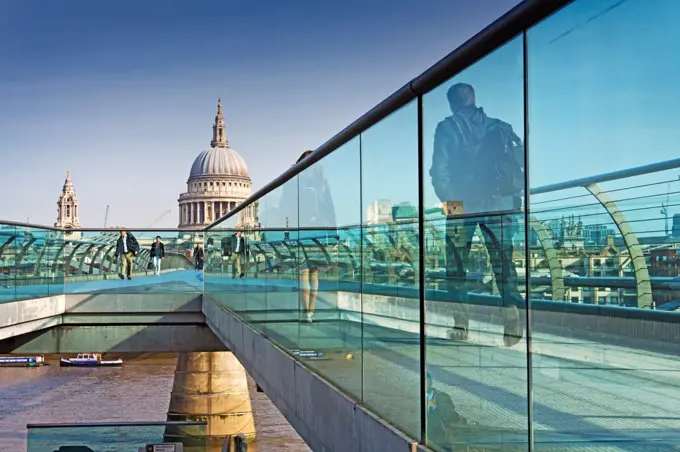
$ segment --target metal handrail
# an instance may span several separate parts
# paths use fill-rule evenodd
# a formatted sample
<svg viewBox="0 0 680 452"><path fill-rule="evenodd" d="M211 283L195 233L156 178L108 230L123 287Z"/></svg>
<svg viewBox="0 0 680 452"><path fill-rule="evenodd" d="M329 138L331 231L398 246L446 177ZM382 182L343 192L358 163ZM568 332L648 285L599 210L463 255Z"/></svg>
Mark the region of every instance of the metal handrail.
<svg viewBox="0 0 680 452"><path fill-rule="evenodd" d="M543 186L530 189L530 194L541 194L573 188L578 188L588 186L593 184L607 182L673 169L680 168L680 158L678 158L630 168L572 180Z"/></svg>

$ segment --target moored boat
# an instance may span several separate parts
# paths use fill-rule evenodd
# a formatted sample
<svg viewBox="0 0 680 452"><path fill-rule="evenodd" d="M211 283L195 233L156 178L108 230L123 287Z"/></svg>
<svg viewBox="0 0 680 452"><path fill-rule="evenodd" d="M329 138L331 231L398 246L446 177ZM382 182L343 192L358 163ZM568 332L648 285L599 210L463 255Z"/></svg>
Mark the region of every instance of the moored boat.
<svg viewBox="0 0 680 452"><path fill-rule="evenodd" d="M45 364L44 355L38 355L40 356L18 357L0 357L0 367L34 367L41 366Z"/></svg>
<svg viewBox="0 0 680 452"><path fill-rule="evenodd" d="M307 350L292 350L291 352L292 354L301 358L321 358L325 356L325 354L323 351Z"/></svg>
<svg viewBox="0 0 680 452"><path fill-rule="evenodd" d="M123 362L121 358L114 360L103 360L101 354L97 353L81 353L75 358L60 358L60 366L65 367L73 366L88 367L110 367L121 366Z"/></svg>

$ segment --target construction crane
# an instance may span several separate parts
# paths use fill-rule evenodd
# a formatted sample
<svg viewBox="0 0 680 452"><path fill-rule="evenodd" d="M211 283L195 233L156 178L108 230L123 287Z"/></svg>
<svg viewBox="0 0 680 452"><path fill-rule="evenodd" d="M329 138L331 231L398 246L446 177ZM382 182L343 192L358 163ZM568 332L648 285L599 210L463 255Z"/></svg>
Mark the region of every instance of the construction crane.
<svg viewBox="0 0 680 452"><path fill-rule="evenodd" d="M109 205L107 205L106 208L104 222L104 228L107 228L108 222L109 209Z"/></svg>
<svg viewBox="0 0 680 452"><path fill-rule="evenodd" d="M664 216L665 220L665 230L666 236L669 236L670 234L668 210L670 191L670 184L668 184L667 194L666 201L661 203L661 211L660 213Z"/></svg>
<svg viewBox="0 0 680 452"><path fill-rule="evenodd" d="M169 209L165 211L152 222L147 228L151 228L171 212L171 210Z"/></svg>

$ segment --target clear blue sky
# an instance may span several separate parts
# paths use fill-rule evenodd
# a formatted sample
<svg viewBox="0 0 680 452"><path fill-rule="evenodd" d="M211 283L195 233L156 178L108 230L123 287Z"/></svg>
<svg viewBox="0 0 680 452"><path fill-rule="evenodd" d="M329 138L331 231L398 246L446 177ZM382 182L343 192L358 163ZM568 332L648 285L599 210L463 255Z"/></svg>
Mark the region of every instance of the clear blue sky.
<svg viewBox="0 0 680 452"><path fill-rule="evenodd" d="M0 218L49 224L55 222L57 198L67 169L71 170L81 204L82 225L102 226L106 203L111 205L110 223L146 227L167 208L173 212L156 226L173 227L177 222L177 195L184 190L192 159L209 144L217 96L223 99L230 143L248 162L255 188L259 188L286 169L304 149L316 147L514 5L517 0L426 0L415 5L405 0L322 2L314 0L242 2L233 0L198 3L149 1L104 3L79 1L57 3L26 1L0 3L0 143L3 183L10 196L0 198ZM640 0L579 0L531 30L528 35L530 159L532 187L678 157L680 92L678 83L680 44L680 1L654 0L652 8ZM339 223L356 223L371 200L380 198L417 203L414 108L410 105L363 135L363 205L359 208L357 143L350 143L323 164L333 194ZM426 170L429 166L433 127L449 113L444 94L450 84L460 81L475 85L478 102L489 115L504 119L522 136L522 73L520 37L426 96L424 116ZM618 192L619 199L659 194L658 198L622 203L639 209L632 220L653 216L658 219L635 228L663 229L658 211L667 191L680 192L680 181L630 192ZM677 179L675 171L606 185L610 187ZM428 185L427 206L437 202ZM678 195L671 195L671 205L680 203ZM566 197L577 191L551 196Z"/></svg>
<svg viewBox="0 0 680 452"><path fill-rule="evenodd" d="M52 225L56 217L56 202L67 169L71 170L81 206L81 223L89 227L103 226L105 206L111 204L110 223L146 227L167 208L173 212L156 226L173 227L177 222L177 195L185 190L189 169L195 156L209 144L217 97L223 98L229 143L247 160L255 188L259 188L291 165L304 149L316 147L517 3L513 0L426 0L417 4L404 0L321 2L317 0L206 1L200 2L156 1L93 2L82 0L51 2L0 2L0 157L4 190L8 194L0 199L0 218Z"/></svg>

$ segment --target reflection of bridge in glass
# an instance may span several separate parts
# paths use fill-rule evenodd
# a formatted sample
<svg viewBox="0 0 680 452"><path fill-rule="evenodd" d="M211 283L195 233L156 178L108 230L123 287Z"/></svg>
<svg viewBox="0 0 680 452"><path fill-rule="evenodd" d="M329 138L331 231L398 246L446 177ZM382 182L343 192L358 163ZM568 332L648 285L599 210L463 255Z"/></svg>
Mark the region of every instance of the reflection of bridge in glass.
<svg viewBox="0 0 680 452"><path fill-rule="evenodd" d="M557 198L535 203L540 207L532 212L530 226L531 250L540 255L532 260L529 283L533 295L551 300L584 302L583 289L604 287L621 294L616 303L611 303L611 294L605 303L589 302L593 304L611 304L632 307L652 307L652 289L667 290L675 286L672 276L650 276L650 252L673 247L680 237L659 234L657 229L642 230L643 239L639 240L632 226L654 220L646 216L650 210L654 213L663 200L664 193L643 193L661 182L614 189L620 199L614 199L600 184L659 173L680 167L680 159L533 189L532 196L553 195L567 189L581 188L592 197L593 202L579 205L567 204L569 214L592 218L588 226L600 226L611 235L599 237L601 241L587 245L583 235L570 237L571 241L581 241L580 246L568 248L561 244L549 225L560 220L560 212L566 210L564 203L577 200L583 203L584 195ZM418 244L418 218L399 218L391 223L296 231L292 240L290 230L287 238L251 242L255 262L252 270L257 272L294 273L298 270L296 255L302 252L305 260L311 260L323 267L336 269L336 276L344 281L380 282L401 286L417 286ZM425 275L428 282L445 278L445 271L436 264L445 260L445 218L439 209L431 209L426 216L424 241L429 250L428 259L435 255L434 262L426 262ZM561 258L576 255L582 251L586 260L578 270L574 264L563 265ZM260 230L268 236L286 236L286 229ZM524 230L516 230L512 240L524 241ZM616 266L612 256L599 256L609 250L616 254ZM633 200L637 204L626 213L625 205ZM521 256L522 264L518 269L526 274L526 261ZM486 273L476 272L480 279L491 274L487 267ZM479 236L478 240L483 248L483 237ZM649 205L640 208L641 201ZM579 297L573 299L575 291ZM503 215L499 214L499 224Z"/></svg>

